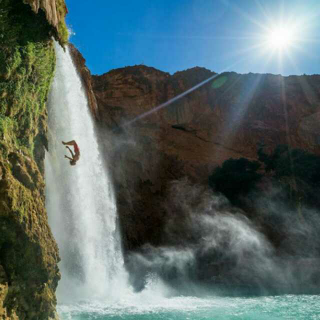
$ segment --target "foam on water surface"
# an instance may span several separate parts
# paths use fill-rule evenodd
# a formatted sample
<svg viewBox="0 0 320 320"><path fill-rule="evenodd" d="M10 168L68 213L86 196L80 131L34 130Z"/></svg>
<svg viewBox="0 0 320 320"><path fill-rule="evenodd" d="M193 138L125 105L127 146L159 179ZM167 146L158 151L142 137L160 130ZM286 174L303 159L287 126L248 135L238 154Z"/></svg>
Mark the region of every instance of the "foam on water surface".
<svg viewBox="0 0 320 320"><path fill-rule="evenodd" d="M131 305L128 301L116 304L110 305L106 301L104 304L84 303L78 305L66 306L68 305L60 306L59 311L62 319L94 319L103 320L110 319L141 320L145 319L152 320L168 319L177 320L187 319L198 320L203 319L226 320L273 320L277 319L290 320L311 320L320 319L320 297L315 295L314 296L300 295L286 295L282 296L254 297L240 297L236 298L230 297L216 297L206 298L186 297L164 298L159 300L158 303L151 303L146 300L138 305L137 304Z"/></svg>

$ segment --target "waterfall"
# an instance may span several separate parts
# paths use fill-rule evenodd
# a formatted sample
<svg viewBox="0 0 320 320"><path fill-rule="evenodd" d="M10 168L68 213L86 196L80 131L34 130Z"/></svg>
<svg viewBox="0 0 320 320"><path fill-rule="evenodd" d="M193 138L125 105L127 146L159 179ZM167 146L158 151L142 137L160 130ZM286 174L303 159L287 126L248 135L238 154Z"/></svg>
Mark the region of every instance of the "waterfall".
<svg viewBox="0 0 320 320"><path fill-rule="evenodd" d="M49 151L46 155L45 163L46 181L46 204L50 226L58 244L61 260L59 267L62 275L57 292L58 302L65 303L73 301L112 298L120 294L122 287L125 291L127 277L123 264L123 260L117 228L116 208L113 190L110 180L101 160L93 121L90 113L86 96L82 87L81 81L74 66L69 51L65 52L56 44L57 61L56 72L49 99ZM63 158L70 153L60 141L76 140L79 146L81 155L79 160L75 166L71 166L68 159Z"/></svg>

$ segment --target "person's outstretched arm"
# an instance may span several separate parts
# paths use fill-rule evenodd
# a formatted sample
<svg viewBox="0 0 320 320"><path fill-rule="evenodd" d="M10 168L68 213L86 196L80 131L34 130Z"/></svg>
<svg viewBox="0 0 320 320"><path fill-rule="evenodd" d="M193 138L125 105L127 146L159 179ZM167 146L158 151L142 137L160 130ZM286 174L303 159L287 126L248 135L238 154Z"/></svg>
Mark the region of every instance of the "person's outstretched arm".
<svg viewBox="0 0 320 320"><path fill-rule="evenodd" d="M65 159L66 158L72 161L74 159L72 158L71 158L65 155Z"/></svg>
<svg viewBox="0 0 320 320"><path fill-rule="evenodd" d="M71 149L67 146L66 148L70 151L72 158L74 158L74 154Z"/></svg>
<svg viewBox="0 0 320 320"><path fill-rule="evenodd" d="M67 145L74 146L76 144L75 140L70 140L72 141L66 142L62 141L62 144Z"/></svg>

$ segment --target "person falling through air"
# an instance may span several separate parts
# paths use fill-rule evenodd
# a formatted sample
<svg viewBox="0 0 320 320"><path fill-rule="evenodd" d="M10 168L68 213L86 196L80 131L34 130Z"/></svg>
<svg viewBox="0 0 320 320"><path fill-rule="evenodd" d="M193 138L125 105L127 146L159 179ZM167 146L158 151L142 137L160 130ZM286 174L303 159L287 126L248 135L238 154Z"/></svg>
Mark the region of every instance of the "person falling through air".
<svg viewBox="0 0 320 320"><path fill-rule="evenodd" d="M76 162L79 160L80 156L80 151L78 146L75 140L71 140L73 141L66 142L62 141L62 144L67 146L65 147L70 151L71 155L72 158L69 157L65 155L65 159L66 158L70 160L70 165L76 165ZM74 154L72 151L69 146L73 146L74 148Z"/></svg>

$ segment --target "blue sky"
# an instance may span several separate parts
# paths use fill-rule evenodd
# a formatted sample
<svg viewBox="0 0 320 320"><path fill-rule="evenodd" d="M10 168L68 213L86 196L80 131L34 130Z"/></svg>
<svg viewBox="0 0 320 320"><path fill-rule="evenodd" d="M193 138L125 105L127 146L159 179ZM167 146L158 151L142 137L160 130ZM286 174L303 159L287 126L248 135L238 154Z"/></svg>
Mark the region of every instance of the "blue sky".
<svg viewBox="0 0 320 320"><path fill-rule="evenodd" d="M96 0L92 1L76 0L66 0L69 11L67 22L75 34L69 39L81 52L87 61L87 65L93 74L101 74L113 69L131 65L142 64L172 73L197 66L203 67L219 73L227 70L242 73L270 73L287 75L294 74L320 74L320 0ZM281 50L265 44L267 35L272 28L288 29L292 34L293 39L291 45Z"/></svg>

